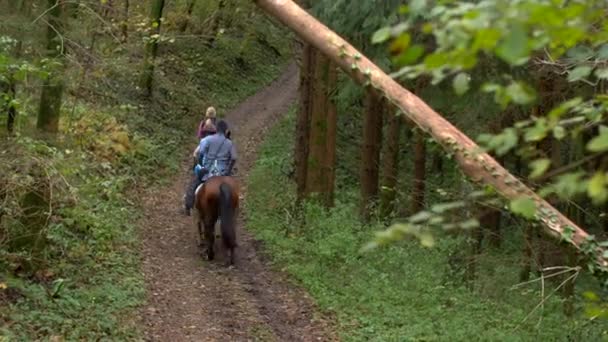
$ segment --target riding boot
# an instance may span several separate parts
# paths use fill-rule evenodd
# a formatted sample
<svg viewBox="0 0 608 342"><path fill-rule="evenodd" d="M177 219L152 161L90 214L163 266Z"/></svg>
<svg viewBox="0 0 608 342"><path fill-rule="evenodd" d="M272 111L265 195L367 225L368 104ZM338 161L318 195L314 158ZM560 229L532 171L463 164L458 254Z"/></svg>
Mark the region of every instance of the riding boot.
<svg viewBox="0 0 608 342"><path fill-rule="evenodd" d="M191 182L191 184L185 196L185 215L190 216L191 209L192 209L194 205L195 195L196 188L202 183L198 176L194 176Z"/></svg>

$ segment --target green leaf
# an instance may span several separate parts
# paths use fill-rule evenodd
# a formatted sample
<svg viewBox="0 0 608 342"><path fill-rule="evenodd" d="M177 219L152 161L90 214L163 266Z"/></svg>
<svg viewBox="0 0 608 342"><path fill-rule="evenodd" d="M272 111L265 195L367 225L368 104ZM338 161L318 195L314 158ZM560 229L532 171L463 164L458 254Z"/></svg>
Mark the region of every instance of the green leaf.
<svg viewBox="0 0 608 342"><path fill-rule="evenodd" d="M460 201L453 201L455 202L450 202L437 204L432 206L431 211L432 211L436 213L443 213L443 212L459 208L464 206L466 202Z"/></svg>
<svg viewBox="0 0 608 342"><path fill-rule="evenodd" d="M550 159L545 158L541 159L535 160L529 164L529 166L532 171L529 176L532 180L533 179L537 178L544 174L549 167L550 167L551 163Z"/></svg>
<svg viewBox="0 0 608 342"><path fill-rule="evenodd" d="M389 39L391 35L391 31L390 27L385 27L376 31L373 35L371 40L373 44L377 44L382 43Z"/></svg>
<svg viewBox="0 0 608 342"><path fill-rule="evenodd" d="M587 190L589 196L593 201L595 205L600 204L605 202L608 197L608 192L606 188L607 183L606 175L603 171L597 171L588 183Z"/></svg>
<svg viewBox="0 0 608 342"><path fill-rule="evenodd" d="M568 77L568 81L570 82L574 82L582 79L590 75L593 68L589 66L578 66L569 72Z"/></svg>
<svg viewBox="0 0 608 342"><path fill-rule="evenodd" d="M600 134L592 139L591 139L587 145L587 149L590 151L595 152L602 152L608 150L608 132L604 131L600 131Z"/></svg>
<svg viewBox="0 0 608 342"><path fill-rule="evenodd" d="M549 128L547 125L545 118L541 118L536 120L536 124L532 127L527 129L524 136L525 140L529 142L535 142L543 140L547 135Z"/></svg>
<svg viewBox="0 0 608 342"><path fill-rule="evenodd" d="M558 126L555 126L553 130L553 135L555 139L560 140L561 140L566 137L567 134L566 131L563 126Z"/></svg>
<svg viewBox="0 0 608 342"><path fill-rule="evenodd" d="M531 198L527 197L520 197L510 202L510 208L512 212L520 215L528 219L534 219L536 212L536 204Z"/></svg>
<svg viewBox="0 0 608 342"><path fill-rule="evenodd" d="M596 77L600 78L601 79L608 79L608 68L603 68L599 69L596 69L594 73Z"/></svg>
<svg viewBox="0 0 608 342"><path fill-rule="evenodd" d="M435 241L433 236L430 232L426 231L425 231L418 234L418 237L422 246L429 248L434 246L435 245Z"/></svg>
<svg viewBox="0 0 608 342"><path fill-rule="evenodd" d="M411 64L417 61L424 53L424 48L423 46L419 44L415 44L408 48L405 52L395 59L395 63L399 64L400 65L404 65Z"/></svg>
<svg viewBox="0 0 608 342"><path fill-rule="evenodd" d="M478 220L474 218L467 220L459 223L460 228L463 229L470 229L479 227L480 224Z"/></svg>
<svg viewBox="0 0 608 342"><path fill-rule="evenodd" d="M520 65L526 62L529 56L528 37L526 32L523 26L520 24L512 27L505 38L501 41L495 51L496 55L511 65Z"/></svg>
<svg viewBox="0 0 608 342"><path fill-rule="evenodd" d="M472 49L473 51L484 50L489 50L495 47L497 43L501 36L501 32L494 28L488 28L484 29L481 29L476 33L474 43L473 41Z"/></svg>
<svg viewBox="0 0 608 342"><path fill-rule="evenodd" d="M462 95L468 91L469 90L469 86L470 76L466 73L460 72L453 80L453 88L457 95Z"/></svg>
<svg viewBox="0 0 608 342"><path fill-rule="evenodd" d="M533 101L536 97L534 89L522 82L512 82L506 89L507 94L515 103L520 104L527 104Z"/></svg>
<svg viewBox="0 0 608 342"><path fill-rule="evenodd" d="M598 58L603 59L608 59L608 44L605 44L601 46L598 52Z"/></svg>
<svg viewBox="0 0 608 342"><path fill-rule="evenodd" d="M425 221L431 218L432 214L430 212L424 211L422 211L415 214L409 218L409 221L413 223L420 223Z"/></svg>
<svg viewBox="0 0 608 342"><path fill-rule="evenodd" d="M425 57L424 62L425 66L429 69L433 69L444 66L444 65L448 64L448 59L446 54L438 52L437 52L430 54Z"/></svg>

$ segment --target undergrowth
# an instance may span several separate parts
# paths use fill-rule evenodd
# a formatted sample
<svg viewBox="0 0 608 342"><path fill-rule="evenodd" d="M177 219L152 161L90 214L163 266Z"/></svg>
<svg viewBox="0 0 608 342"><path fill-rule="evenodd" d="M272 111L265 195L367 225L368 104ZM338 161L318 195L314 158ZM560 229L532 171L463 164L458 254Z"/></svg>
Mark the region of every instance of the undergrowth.
<svg viewBox="0 0 608 342"><path fill-rule="evenodd" d="M608 331L606 322L584 316L581 301L576 302L576 315L568 319L562 312L562 298L557 294L552 294L556 284L538 281L518 286L520 248L511 248L484 253L478 265L479 274L472 291L462 281L461 268L453 262L454 251L462 249L465 235L447 236L439 239L433 248L423 248L417 241L405 241L399 244L361 254L361 247L371 240L373 232L384 228L380 223L364 226L358 220L356 203L353 199L357 187L342 184L334 208L327 210L313 203L306 203L303 210L304 224L297 220L292 205L295 195L295 186L282 170L289 164L295 120L293 111L269 133L261 148L259 158L248 180L248 197L245 207L249 227L262 242L278 268L286 271L309 291L323 310L337 317L339 333L345 341L465 341L473 340L530 341L594 341L606 338ZM507 226L505 241L521 241L521 231ZM584 292L585 284L577 286L577 291Z"/></svg>
<svg viewBox="0 0 608 342"><path fill-rule="evenodd" d="M140 212L138 197L146 188L165 181L178 172L181 160L195 143L196 126L208 105L216 105L220 118L230 108L276 77L290 56L289 35L261 20L255 30L262 30L275 45L272 49L254 39L244 46L238 33L227 33L218 38L213 46L201 44L196 38L183 39L161 46L156 72L155 91L151 99L143 98L136 86L141 57L131 51L140 51L139 41L112 50L102 61L86 70L70 69L67 76L71 85L62 110L61 132L56 139L39 141L33 128L36 99L21 93L24 105L19 114L16 137L3 139L0 148L0 301L0 340L138 340L141 334L136 311L145 299L145 285L140 267L138 219Z"/></svg>

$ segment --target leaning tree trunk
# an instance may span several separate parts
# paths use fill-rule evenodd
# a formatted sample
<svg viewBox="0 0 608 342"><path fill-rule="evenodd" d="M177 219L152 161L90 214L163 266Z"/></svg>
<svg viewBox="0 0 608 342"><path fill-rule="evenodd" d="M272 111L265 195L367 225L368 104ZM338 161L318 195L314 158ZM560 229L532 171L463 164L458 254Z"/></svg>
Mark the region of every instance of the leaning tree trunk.
<svg viewBox="0 0 608 342"><path fill-rule="evenodd" d="M160 32L161 21L163 10L165 4L165 0L153 0L151 11L151 31L146 44L146 49L144 59L144 70L142 76L141 85L147 96L150 96L152 92L152 87L154 76L155 60L157 56L158 46L158 36Z"/></svg>
<svg viewBox="0 0 608 342"><path fill-rule="evenodd" d="M254 0L255 3L268 13L274 16L297 33L305 40L319 49L361 84L369 84L398 107L424 131L430 135L449 152L453 154L454 158L464 173L479 185L492 187L503 197L510 200L525 197L532 199L537 207L536 218L542 225L546 233L558 239L562 239L581 251L586 246L590 235L553 207L500 165L488 153L481 153L477 144L431 108L419 98L401 86L348 43L290 0ZM608 268L608 258L603 256L604 248L595 247L592 259L598 267L598 271L605 272Z"/></svg>
<svg viewBox="0 0 608 342"><path fill-rule="evenodd" d="M55 133L59 130L59 122L63 91L64 90L63 59L64 50L63 39L59 34L63 31L62 6L58 0L48 0L48 19L46 51L46 55L51 59L57 62L56 65L43 82L37 121L37 128L44 132Z"/></svg>
<svg viewBox="0 0 608 342"><path fill-rule="evenodd" d="M362 218L367 222L370 218L373 207L378 198L380 152L382 139L382 127L383 99L371 90L365 93L365 103L363 129L363 140L361 148L361 164L360 168L361 198L360 209Z"/></svg>

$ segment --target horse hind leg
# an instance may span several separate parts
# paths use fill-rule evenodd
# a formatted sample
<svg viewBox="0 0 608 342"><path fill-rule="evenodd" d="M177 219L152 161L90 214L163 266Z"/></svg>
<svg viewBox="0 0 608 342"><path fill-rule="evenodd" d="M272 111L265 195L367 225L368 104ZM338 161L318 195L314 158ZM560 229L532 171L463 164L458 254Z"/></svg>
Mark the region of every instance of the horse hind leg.
<svg viewBox="0 0 608 342"><path fill-rule="evenodd" d="M214 224L209 224L211 225L205 225L205 237L207 244L207 257L209 261L213 260L215 256L214 247L215 239Z"/></svg>
<svg viewBox="0 0 608 342"><path fill-rule="evenodd" d="M196 225L197 225L198 235L198 247L203 247L204 245L204 236L203 225L201 221L199 220L197 220Z"/></svg>
<svg viewBox="0 0 608 342"><path fill-rule="evenodd" d="M227 267L234 266L235 264L235 249L234 247L227 249L227 253L229 254L228 260L226 261L226 265Z"/></svg>

